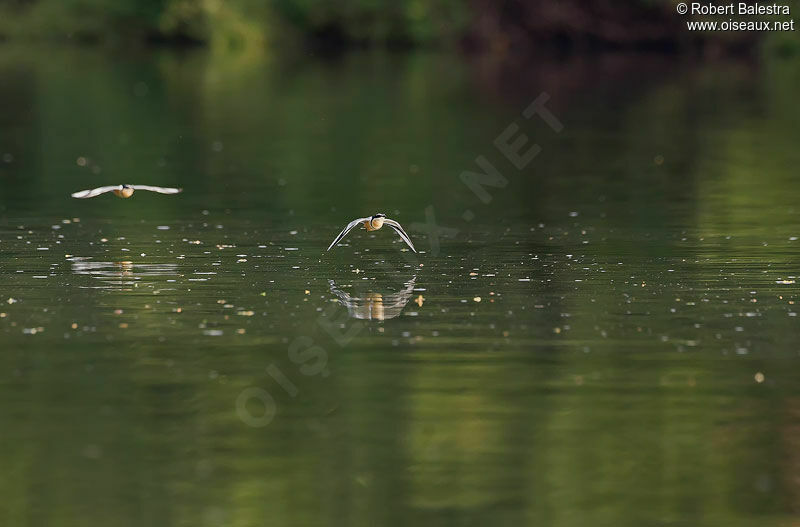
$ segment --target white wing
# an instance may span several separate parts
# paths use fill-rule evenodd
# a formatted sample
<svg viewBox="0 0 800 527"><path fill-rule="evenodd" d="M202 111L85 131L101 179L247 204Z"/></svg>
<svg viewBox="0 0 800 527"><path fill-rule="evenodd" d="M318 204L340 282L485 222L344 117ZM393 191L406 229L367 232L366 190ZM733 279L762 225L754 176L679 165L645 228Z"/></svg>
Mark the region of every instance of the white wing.
<svg viewBox="0 0 800 527"><path fill-rule="evenodd" d="M129 186L135 190L142 190L155 192L163 194L176 194L182 192L182 189L178 188L172 188L162 187L143 185L131 185Z"/></svg>
<svg viewBox="0 0 800 527"><path fill-rule="evenodd" d="M73 193L71 197L80 199L89 198L95 197L102 194L123 188L121 185L116 185L114 186L106 186L93 189L89 190L85 190Z"/></svg>
<svg viewBox="0 0 800 527"><path fill-rule="evenodd" d="M330 245L327 250L328 251L332 248L348 234L348 232L358 225L371 219L371 217L367 217L354 220L347 225L335 239Z"/></svg>
<svg viewBox="0 0 800 527"><path fill-rule="evenodd" d="M392 229L396 231L399 236L404 240L406 244L410 247L412 251L416 253L416 250L413 245L409 236L403 229L399 223L393 220L386 218L384 220L384 224L389 225Z"/></svg>

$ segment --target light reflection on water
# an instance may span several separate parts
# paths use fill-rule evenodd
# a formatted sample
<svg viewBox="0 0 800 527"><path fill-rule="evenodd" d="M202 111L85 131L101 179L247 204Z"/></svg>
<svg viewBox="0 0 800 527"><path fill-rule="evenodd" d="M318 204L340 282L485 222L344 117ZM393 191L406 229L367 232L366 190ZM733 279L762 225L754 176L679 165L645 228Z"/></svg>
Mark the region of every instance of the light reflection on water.
<svg viewBox="0 0 800 527"><path fill-rule="evenodd" d="M90 286L80 286L100 289L104 288L137 287L144 279L158 277L178 277L178 264L170 263L135 263L131 261L105 262L92 260L91 257L71 257L66 260L71 262L72 272L78 275L88 275L98 279L106 285ZM167 282L176 280L167 278Z"/></svg>
<svg viewBox="0 0 800 527"><path fill-rule="evenodd" d="M399 316L410 299L414 291L416 276L412 276L410 280L406 281L403 288L398 291L364 291L365 287L356 287L356 291L351 294L337 286L334 280L329 280L331 293L337 296L341 305L347 308L349 316L356 319L375 320L387 320Z"/></svg>

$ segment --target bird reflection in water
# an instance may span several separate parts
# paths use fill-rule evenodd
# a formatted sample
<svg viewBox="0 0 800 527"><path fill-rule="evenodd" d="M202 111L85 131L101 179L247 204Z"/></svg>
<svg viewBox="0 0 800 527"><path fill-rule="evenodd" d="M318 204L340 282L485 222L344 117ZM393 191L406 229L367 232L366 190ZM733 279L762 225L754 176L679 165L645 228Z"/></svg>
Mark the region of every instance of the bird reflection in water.
<svg viewBox="0 0 800 527"><path fill-rule="evenodd" d="M146 264L136 264L130 261L109 262L105 261L94 261L89 258L81 257L73 257L68 259L72 265L72 270L74 274L91 276L108 285L92 287L100 289L105 288L136 287L142 279L169 276L178 276L178 265L170 263Z"/></svg>
<svg viewBox="0 0 800 527"><path fill-rule="evenodd" d="M347 308L349 316L353 318L367 320L385 320L397 317L410 300L414 290L416 275L406 282L401 290L394 292L379 292L369 291L362 293L348 293L339 288L333 280L329 280L331 292L338 297L339 303Z"/></svg>

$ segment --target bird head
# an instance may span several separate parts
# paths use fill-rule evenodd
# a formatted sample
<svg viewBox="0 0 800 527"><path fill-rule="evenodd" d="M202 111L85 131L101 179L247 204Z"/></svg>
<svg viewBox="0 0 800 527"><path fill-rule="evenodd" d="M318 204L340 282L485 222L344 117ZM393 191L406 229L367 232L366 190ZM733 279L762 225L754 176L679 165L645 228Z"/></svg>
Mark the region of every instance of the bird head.
<svg viewBox="0 0 800 527"><path fill-rule="evenodd" d="M374 215L373 214L372 219L382 218L385 218L386 216L386 215L382 213L378 213Z"/></svg>

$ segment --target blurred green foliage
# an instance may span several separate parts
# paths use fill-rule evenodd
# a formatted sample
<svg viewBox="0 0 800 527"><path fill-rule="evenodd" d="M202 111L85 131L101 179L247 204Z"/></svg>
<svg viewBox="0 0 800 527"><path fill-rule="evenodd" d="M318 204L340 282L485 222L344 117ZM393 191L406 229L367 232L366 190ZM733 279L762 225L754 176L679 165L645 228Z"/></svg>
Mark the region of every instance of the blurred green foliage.
<svg viewBox="0 0 800 527"><path fill-rule="evenodd" d="M314 34L329 33L340 38L357 42L422 43L443 39L451 39L464 32L473 14L468 3L450 0L432 3L421 0L402 0L398 1L376 0L347 0L333 4L317 0L273 0L276 13L300 30Z"/></svg>
<svg viewBox="0 0 800 527"><path fill-rule="evenodd" d="M160 18L168 11L170 0L143 0L135 2L108 0L63 0L59 1L39 0L12 0L0 3L0 31L5 37L57 38L75 38L83 40L93 40L114 37L140 37L159 24Z"/></svg>
<svg viewBox="0 0 800 527"><path fill-rule="evenodd" d="M470 1L444 0L429 2L422 0L343 0L335 2L311 0L0 0L0 39L69 40L78 42L129 43L163 42L192 43L228 48L256 47L268 41L273 45L297 38L317 39L329 44L406 46L417 45L471 43L496 53L525 54L541 49L539 44L553 44L584 49L602 44L632 48L696 49L698 43L711 43L714 51L721 46L752 49L754 43L766 38L769 48L783 53L796 51L800 46L796 32L757 34L745 32L688 32L683 24L684 19L676 15L673 0L639 0L621 5L603 0L587 2L564 0L556 4L543 0Z"/></svg>
<svg viewBox="0 0 800 527"><path fill-rule="evenodd" d="M215 0L0 0L0 36L11 39L74 40L78 42L127 42L168 41L207 43L222 38L229 42L243 41L261 36L267 24L266 8L251 0L220 1Z"/></svg>
<svg viewBox="0 0 800 527"><path fill-rule="evenodd" d="M452 0L430 4L421 0L349 0L333 4L317 0L275 0L268 2L248 0L0 0L0 35L6 38L73 39L83 42L91 41L170 40L204 43L217 42L233 45L264 40L277 27L276 32L325 37L356 43L422 43L454 37L462 33L471 19L470 5Z"/></svg>

